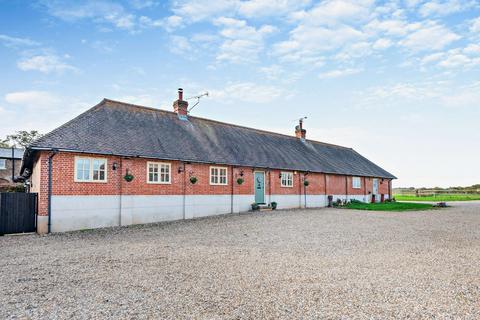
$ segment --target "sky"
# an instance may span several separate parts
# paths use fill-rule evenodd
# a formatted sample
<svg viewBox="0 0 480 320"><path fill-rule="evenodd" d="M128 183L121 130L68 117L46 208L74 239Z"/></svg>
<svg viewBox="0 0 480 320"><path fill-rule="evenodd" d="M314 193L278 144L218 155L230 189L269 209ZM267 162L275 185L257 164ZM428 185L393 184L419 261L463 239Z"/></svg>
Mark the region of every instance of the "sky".
<svg viewBox="0 0 480 320"><path fill-rule="evenodd" d="M19 130L38 130L45 134L106 98L169 110L177 96L177 88L183 87L187 98L209 91L193 111L192 115L293 135L297 119L306 116L307 138L351 147L398 177L393 187L422 187L472 185L480 181L480 0L394 0L388 1L350 0L184 0L172 1L140 0L120 1L100 0L70 1L40 0L36 1L0 0L0 138Z"/></svg>

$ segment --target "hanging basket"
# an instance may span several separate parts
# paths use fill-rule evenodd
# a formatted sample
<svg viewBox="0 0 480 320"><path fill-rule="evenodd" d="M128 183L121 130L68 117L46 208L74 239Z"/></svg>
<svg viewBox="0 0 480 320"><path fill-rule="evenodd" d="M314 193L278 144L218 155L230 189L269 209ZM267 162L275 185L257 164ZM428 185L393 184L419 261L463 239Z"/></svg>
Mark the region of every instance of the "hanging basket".
<svg viewBox="0 0 480 320"><path fill-rule="evenodd" d="M238 178L237 180L237 184L240 185L242 185L244 181L244 179L242 178Z"/></svg>
<svg viewBox="0 0 480 320"><path fill-rule="evenodd" d="M124 180L128 182L131 182L134 178L134 176L132 174L128 173L124 176Z"/></svg>
<svg viewBox="0 0 480 320"><path fill-rule="evenodd" d="M303 184L305 185L303 186L308 186L309 185L309 181L307 180L305 180Z"/></svg>
<svg viewBox="0 0 480 320"><path fill-rule="evenodd" d="M198 179L194 176L191 176L193 177L190 177L190 182L193 184L197 183Z"/></svg>

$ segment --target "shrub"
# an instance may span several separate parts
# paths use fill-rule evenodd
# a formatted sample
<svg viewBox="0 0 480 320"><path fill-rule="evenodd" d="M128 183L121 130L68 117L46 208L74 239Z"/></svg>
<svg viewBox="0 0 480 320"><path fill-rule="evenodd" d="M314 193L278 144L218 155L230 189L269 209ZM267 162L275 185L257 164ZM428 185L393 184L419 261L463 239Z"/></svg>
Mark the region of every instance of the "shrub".
<svg viewBox="0 0 480 320"><path fill-rule="evenodd" d="M352 199L351 198L350 203L355 204L362 204L365 203L361 201L356 199Z"/></svg>
<svg viewBox="0 0 480 320"><path fill-rule="evenodd" d="M22 184L18 184L16 185L12 185L4 186L0 187L0 192L17 192L22 193L26 192L26 189L24 185Z"/></svg>

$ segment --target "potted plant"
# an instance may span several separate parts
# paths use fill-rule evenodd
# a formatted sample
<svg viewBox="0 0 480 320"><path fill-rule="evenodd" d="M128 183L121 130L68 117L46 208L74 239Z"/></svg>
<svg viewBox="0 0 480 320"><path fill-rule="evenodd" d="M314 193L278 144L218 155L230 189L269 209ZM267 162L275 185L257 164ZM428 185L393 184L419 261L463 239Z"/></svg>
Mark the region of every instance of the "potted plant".
<svg viewBox="0 0 480 320"><path fill-rule="evenodd" d="M272 209L272 210L276 210L277 206L277 202L271 202L270 205Z"/></svg>
<svg viewBox="0 0 480 320"><path fill-rule="evenodd" d="M252 211L260 210L258 209L260 208L259 205L256 203L252 203L251 205Z"/></svg>
<svg viewBox="0 0 480 320"><path fill-rule="evenodd" d="M190 181L193 185L194 184L199 180L194 176L191 176L193 177L190 177Z"/></svg>
<svg viewBox="0 0 480 320"><path fill-rule="evenodd" d="M238 178L237 180L237 184L240 185L242 185L244 181L244 179L242 178Z"/></svg>

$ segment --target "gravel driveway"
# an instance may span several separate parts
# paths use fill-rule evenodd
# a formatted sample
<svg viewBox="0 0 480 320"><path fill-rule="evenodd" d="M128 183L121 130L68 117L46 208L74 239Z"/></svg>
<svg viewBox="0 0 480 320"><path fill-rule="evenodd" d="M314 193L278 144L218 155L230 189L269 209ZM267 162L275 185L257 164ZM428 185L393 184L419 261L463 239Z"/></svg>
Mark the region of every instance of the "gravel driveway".
<svg viewBox="0 0 480 320"><path fill-rule="evenodd" d="M480 205L458 205L442 210L401 213L389 213L331 209L282 211L229 216L190 221L43 236L32 235L0 237L0 319L18 318L79 319L103 318L132 319L304 319L330 318L337 319L440 318L480 319Z"/></svg>

